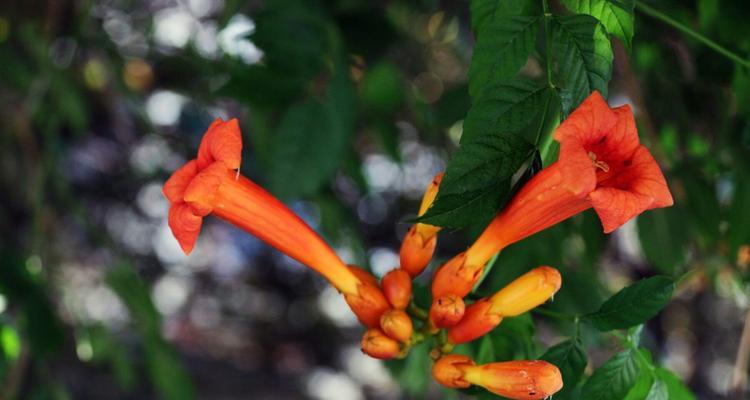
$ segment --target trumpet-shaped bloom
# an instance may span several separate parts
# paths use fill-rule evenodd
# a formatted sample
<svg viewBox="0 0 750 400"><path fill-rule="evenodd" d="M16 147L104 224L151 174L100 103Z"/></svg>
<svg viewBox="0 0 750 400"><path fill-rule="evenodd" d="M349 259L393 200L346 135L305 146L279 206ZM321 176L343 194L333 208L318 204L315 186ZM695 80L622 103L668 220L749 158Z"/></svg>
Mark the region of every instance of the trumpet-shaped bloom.
<svg viewBox="0 0 750 400"><path fill-rule="evenodd" d="M556 129L554 137L560 144L560 154L557 161L541 171L522 187L510 202L493 220L472 246L460 256L460 261L449 261L437 272L432 288L434 296L452 293L464 296L470 291L488 260L503 248L562 221L593 206L607 234L646 210L673 205L673 200L661 170L647 149L640 144L632 111L628 105L611 109L598 92L594 92Z"/></svg>
<svg viewBox="0 0 750 400"><path fill-rule="evenodd" d="M201 142L197 158L188 162L171 176L164 185L163 192L170 202L169 225L175 237L186 254L191 252L199 234L203 217L212 214L237 226L259 238L284 253L320 273L345 295L347 301L362 322L369 326L377 326L382 313L390 307L374 279L366 280L345 265L330 247L306 223L272 195L239 173L242 143L238 122L235 118L226 122L217 119L209 128Z"/></svg>
<svg viewBox="0 0 750 400"><path fill-rule="evenodd" d="M419 275L426 267L432 258L436 246L437 238L437 234L441 228L432 225L421 223L417 223L409 229L402 243L400 250L400 260L401 268L407 272L413 277ZM436 197L443 177L443 173L439 173L433 178L425 192L421 203L418 215L422 216L432 204Z"/></svg>
<svg viewBox="0 0 750 400"><path fill-rule="evenodd" d="M503 318L516 316L526 312L542 304L551 298L561 287L561 276L556 269L546 266L541 266L530 271L515 280L493 295L479 300L468 307L463 317L459 323L449 329L448 340L454 344L464 343L481 337L499 325Z"/></svg>
<svg viewBox="0 0 750 400"><path fill-rule="evenodd" d="M433 367L432 374L434 379L442 385L453 388L467 388L473 384L483 387L489 391L509 399L524 400L534 400L543 399L551 396L563 387L562 375L557 367L545 361L527 360L491 363L483 365L476 365L470 357L462 355L447 355L438 360Z"/></svg>

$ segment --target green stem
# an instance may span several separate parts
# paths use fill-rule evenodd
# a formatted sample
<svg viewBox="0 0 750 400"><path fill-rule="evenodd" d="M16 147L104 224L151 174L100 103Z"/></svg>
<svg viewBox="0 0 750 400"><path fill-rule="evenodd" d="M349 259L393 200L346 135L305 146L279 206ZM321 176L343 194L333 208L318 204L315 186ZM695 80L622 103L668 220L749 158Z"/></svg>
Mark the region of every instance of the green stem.
<svg viewBox="0 0 750 400"><path fill-rule="evenodd" d="M534 313L550 317L561 320L577 322L579 319L579 317L575 315L569 314L564 313L548 309L542 308L537 308L533 310Z"/></svg>
<svg viewBox="0 0 750 400"><path fill-rule="evenodd" d="M707 46L722 55L746 68L750 68L750 60L743 58L708 38L690 28L678 21L663 13L640 1L636 1L637 8L643 13L661 21L684 33Z"/></svg>
<svg viewBox="0 0 750 400"><path fill-rule="evenodd" d="M546 68L548 85L553 88L554 88L552 73L552 53L551 46L552 42L550 24L550 20L552 17L549 8L548 0L542 0L543 9L544 17L544 21L546 53Z"/></svg>
<svg viewBox="0 0 750 400"><path fill-rule="evenodd" d="M411 302L408 307L408 311L415 317L420 320L425 321L428 319L429 315L427 311L422 309L415 304L416 303Z"/></svg>

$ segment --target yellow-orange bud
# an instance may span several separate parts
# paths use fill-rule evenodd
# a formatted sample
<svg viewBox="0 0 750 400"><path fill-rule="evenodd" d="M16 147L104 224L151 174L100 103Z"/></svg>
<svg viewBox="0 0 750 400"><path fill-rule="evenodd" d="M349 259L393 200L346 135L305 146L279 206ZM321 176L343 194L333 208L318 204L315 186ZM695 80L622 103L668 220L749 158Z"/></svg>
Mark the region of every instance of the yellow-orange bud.
<svg viewBox="0 0 750 400"><path fill-rule="evenodd" d="M415 277L419 275L427 266L432 258L436 247L437 239L436 231L431 235L424 235L420 234L419 225L425 224L416 224L410 228L403 240L400 250L400 264L401 268L408 272L410 276Z"/></svg>
<svg viewBox="0 0 750 400"><path fill-rule="evenodd" d="M401 310L389 310L383 314L380 320L380 326L383 332L390 337L402 343L406 343L410 340L413 333L413 325L411 319L405 311Z"/></svg>
<svg viewBox="0 0 750 400"><path fill-rule="evenodd" d="M451 388L467 388L472 384L463 378L464 373L460 366L473 366L474 362L468 356L462 355L452 354L444 356L437 360L432 369L432 376L435 381L444 386Z"/></svg>
<svg viewBox="0 0 750 400"><path fill-rule="evenodd" d="M441 228L420 222L410 228L402 243L400 251L400 259L401 267L413 277L419 275L428 265L434 253L437 240L437 234ZM434 201L436 197L443 177L443 172L436 175L428 186L423 197L418 215L421 216L427 211Z"/></svg>
<svg viewBox="0 0 750 400"><path fill-rule="evenodd" d="M448 340L454 344L464 343L480 337L492 330L501 322L503 317L513 317L530 310L546 301L560 288L561 278L558 271L550 267L542 266L528 272L515 280L491 297L481 299L468 307L464 316L459 323L449 329Z"/></svg>
<svg viewBox="0 0 750 400"><path fill-rule="evenodd" d="M391 307L377 283L377 279L367 272L362 269L349 265L349 269L356 275L360 282L355 293L344 293L345 299L354 313L362 324L371 328L375 328L379 326L380 318L384 312L390 309Z"/></svg>
<svg viewBox="0 0 750 400"><path fill-rule="evenodd" d="M465 305L462 298L452 294L447 295L435 298L431 306L429 315L432 326L436 328L445 328L450 327L458 323L464 315L465 311Z"/></svg>
<svg viewBox="0 0 750 400"><path fill-rule="evenodd" d="M558 368L552 364L544 361L511 361L486 364L479 366L461 364L457 367L463 371L462 379L470 383L483 387L491 392L510 399L519 400L536 400L548 398L560 390L563 386L562 376Z"/></svg>
<svg viewBox="0 0 750 400"><path fill-rule="evenodd" d="M407 272L402 269L394 269L389 272L383 277L381 282L385 296L390 303L394 308L402 310L406 308L410 301L412 293L412 283L411 278Z"/></svg>
<svg viewBox="0 0 750 400"><path fill-rule="evenodd" d="M532 309L542 304L551 298L561 288L561 275L557 270L548 266L541 266L530 271L515 280L492 296L490 299L492 305L489 311L490 313L508 317L519 315Z"/></svg>
<svg viewBox="0 0 750 400"><path fill-rule="evenodd" d="M386 360L394 358L399 354L400 348L399 343L393 339L389 337L379 329L374 328L367 331L364 333L361 343L361 348L364 353L369 355L374 358Z"/></svg>

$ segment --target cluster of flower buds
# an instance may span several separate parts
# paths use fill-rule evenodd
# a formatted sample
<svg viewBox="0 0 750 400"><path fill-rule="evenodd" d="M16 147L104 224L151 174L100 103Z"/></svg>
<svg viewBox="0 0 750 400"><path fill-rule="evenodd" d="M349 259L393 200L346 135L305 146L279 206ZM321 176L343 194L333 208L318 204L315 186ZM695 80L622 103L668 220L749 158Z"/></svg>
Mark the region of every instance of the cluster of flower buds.
<svg viewBox="0 0 750 400"><path fill-rule="evenodd" d="M432 372L436 381L448 387L464 388L473 384L510 399L543 399L560 390L563 384L560 372L554 365L541 361L514 361L476 365L469 357L449 354L454 345L471 341L488 333L506 318L525 313L550 299L561 287L561 273L547 265L532 269L492 295L467 304L465 298L477 284L489 259L505 247L593 207L601 219L605 232L610 232L645 210L672 205L672 198L661 171L646 148L639 144L632 112L628 106L611 109L596 91L555 130L554 137L560 144L559 160L545 168L525 184L470 247L438 268L432 279L432 303L428 313L412 303L412 280L424 271L433 257L440 228L423 223L415 223L405 236L400 251L400 265L385 275L380 282L365 270L344 264L331 248L304 222L277 199L239 173L242 142L237 120L215 121L204 136L196 158L177 170L164 185L164 193L170 202L169 225L184 251L189 254L197 240L203 217L212 214L245 230L321 274L342 293L354 313L367 329L361 341L362 352L379 359L404 357L413 345L430 337L436 338L436 346L431 354L436 361ZM442 178L440 173L429 184L419 210L420 217L427 211L437 196Z"/></svg>

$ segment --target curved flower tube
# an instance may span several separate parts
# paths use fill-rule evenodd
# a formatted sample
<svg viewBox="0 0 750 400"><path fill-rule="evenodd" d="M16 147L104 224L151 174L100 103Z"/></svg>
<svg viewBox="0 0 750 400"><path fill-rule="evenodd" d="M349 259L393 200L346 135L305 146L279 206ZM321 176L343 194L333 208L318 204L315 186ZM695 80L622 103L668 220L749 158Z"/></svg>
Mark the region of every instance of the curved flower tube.
<svg viewBox="0 0 750 400"><path fill-rule="evenodd" d="M346 266L330 247L300 218L276 198L256 184L239 174L242 144L238 121L234 119L225 122L217 118L208 129L201 142L197 158L188 162L171 176L164 185L163 192L170 202L169 225L184 252L188 254L192 251L200 231L203 217L212 214L237 226L257 237L294 259L308 266L322 275L342 293L361 322L370 327L376 327L383 312L390 308L375 279L368 280Z"/></svg>
<svg viewBox="0 0 750 400"><path fill-rule="evenodd" d="M468 356L460 355L447 355L438 360L433 367L432 374L434 379L442 385L453 388L466 388L473 384L483 387L491 392L510 399L523 400L535 400L544 399L551 396L563 387L562 377L558 368L549 362L535 360L529 361L524 360L492 363L477 366Z"/></svg>
<svg viewBox="0 0 750 400"><path fill-rule="evenodd" d="M436 273L432 287L433 297L451 293L465 297L477 281L487 261L505 247L593 207L601 220L605 233L610 233L632 218L649 209L672 206L673 199L660 168L647 149L640 144L632 111L628 105L611 109L598 92L594 92L555 130L554 137L560 144L560 155L556 162L544 169L523 186L510 202L492 221L472 246L465 252L443 265Z"/></svg>
<svg viewBox="0 0 750 400"><path fill-rule="evenodd" d="M492 296L481 299L467 307L464 316L459 323L449 329L448 334L448 339L453 345L471 341L484 335L499 325L503 318L516 316L526 312L542 304L551 298L561 288L561 275L557 270L548 266L541 266L530 271L513 281Z"/></svg>
<svg viewBox="0 0 750 400"><path fill-rule="evenodd" d="M441 228L435 226L423 223L416 223L409 230L402 243L400 250L400 267L407 272L411 277L415 277L421 273L427 266L432 258L436 246L437 238L437 234ZM438 173L430 183L425 192L419 209L418 216L422 216L427 211L434 201L436 197L443 177L443 173Z"/></svg>

